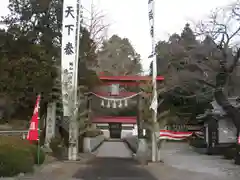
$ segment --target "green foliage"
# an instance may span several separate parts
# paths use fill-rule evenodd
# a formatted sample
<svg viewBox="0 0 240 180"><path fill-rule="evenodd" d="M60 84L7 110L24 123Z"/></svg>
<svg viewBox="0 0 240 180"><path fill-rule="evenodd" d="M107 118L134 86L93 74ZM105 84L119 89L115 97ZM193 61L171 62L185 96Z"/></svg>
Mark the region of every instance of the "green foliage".
<svg viewBox="0 0 240 180"><path fill-rule="evenodd" d="M205 140L200 138L192 138L191 137L190 142L189 144L194 147L197 148L206 148L207 147L206 144Z"/></svg>
<svg viewBox="0 0 240 180"><path fill-rule="evenodd" d="M121 38L117 35L113 35L112 37L103 43L103 47L102 48L98 53L99 71L106 73L104 74L113 75L135 75L140 74L142 69L140 61L140 55L136 53L136 52L130 42L127 38Z"/></svg>
<svg viewBox="0 0 240 180"><path fill-rule="evenodd" d="M150 135L152 131L158 132L160 128L161 129L164 128L170 118L170 111L167 106L164 105L164 99L160 98L158 100L157 118L157 122L155 123L153 120L153 110L151 109L150 108L152 101L153 96L152 92L153 86L152 88L152 83L149 81L140 87L143 93L142 95L143 97L142 101L142 105L141 114L143 122L143 127L147 130L146 133L146 137L149 141L151 139L151 135ZM163 96L166 92L166 88L162 85L164 84L158 84L157 90L159 97Z"/></svg>
<svg viewBox="0 0 240 180"><path fill-rule="evenodd" d="M86 137L95 137L103 134L103 132L101 130L97 129L91 129L87 131L86 131L83 136Z"/></svg>
<svg viewBox="0 0 240 180"><path fill-rule="evenodd" d="M0 56L0 93L7 95L13 101L18 105L16 113L20 113L24 110L30 113L34 104L35 99L37 94L41 93L43 98L43 102L49 101L50 97L50 92L52 91L53 81L56 76L56 70L53 65L52 56L44 46L39 45L31 43L26 37L20 37L16 39L14 34L11 34L1 31L0 36L2 43L0 46L1 51Z"/></svg>
<svg viewBox="0 0 240 180"><path fill-rule="evenodd" d="M204 112L213 98L213 88L203 84L204 80L214 81L218 66L218 62L221 55L216 50L216 45L212 39L208 37L202 42L197 40L189 24L186 24L181 34L182 35L174 34L171 35L168 41L159 41L156 47L157 57L157 62L158 74L165 76L165 87L168 91L160 98L163 98L166 105L171 109L171 113L181 119L186 118L194 121L196 116Z"/></svg>
<svg viewBox="0 0 240 180"><path fill-rule="evenodd" d="M1 136L0 139L0 164L1 162L0 171L0 175L3 176L13 176L22 173L32 172L33 171L34 161L33 151L34 145L32 145L25 141L17 137Z"/></svg>
<svg viewBox="0 0 240 180"><path fill-rule="evenodd" d="M47 102L51 101L53 92L51 91L56 85L56 78L60 79L58 71L58 67L60 66L61 44L62 12L62 1L56 0L39 1L11 0L9 2L9 14L2 19L8 28L5 33L3 29L0 33L0 83L0 91L3 96L11 99L17 105L15 115L25 117L31 115L36 95L41 92L42 96L41 107L45 106ZM81 48L80 47L79 66L79 84L84 85L90 88L98 84L99 82L95 71L89 69L89 66L93 68L96 64L96 46L94 40L90 39L90 34L86 28L82 27L82 33L83 35L80 40ZM60 94L53 97L55 98L60 96ZM42 112L45 110L42 107Z"/></svg>
<svg viewBox="0 0 240 180"><path fill-rule="evenodd" d="M113 111L109 113L109 116L137 116L137 108L135 107L127 107L129 108L120 109L116 111Z"/></svg>
<svg viewBox="0 0 240 180"><path fill-rule="evenodd" d="M237 147L234 143L234 145L232 145L228 147L224 147L220 149L220 153L224 156L225 159L234 159L235 155L236 156L237 151Z"/></svg>
<svg viewBox="0 0 240 180"><path fill-rule="evenodd" d="M17 148L14 148L7 146L3 147L1 147L0 152L0 158L1 162L0 171L1 176L5 177L8 176L12 176L16 175L20 173L25 173L34 171L33 170L33 160L31 156L29 156L29 152L25 150Z"/></svg>
<svg viewBox="0 0 240 180"><path fill-rule="evenodd" d="M35 145L31 147L30 148L33 155L34 161L34 163L40 165L44 163L45 159L45 153L42 148Z"/></svg>
<svg viewBox="0 0 240 180"><path fill-rule="evenodd" d="M62 139L58 137L55 137L51 139L50 143L50 147L52 151L52 155L57 158L62 158L63 150L62 143Z"/></svg>
<svg viewBox="0 0 240 180"><path fill-rule="evenodd" d="M173 112L181 119L187 118L188 122L192 121L194 122L198 114L203 114L206 109L211 107L210 103L212 99L212 94L210 95L206 93L201 94L205 96L205 99L200 97L201 96L200 94L197 96L186 91L180 89L180 88L176 88L171 91L168 92L164 97L165 99L172 111ZM202 98L200 100L196 99L198 98Z"/></svg>
<svg viewBox="0 0 240 180"><path fill-rule="evenodd" d="M224 158L229 159L234 159L234 158L236 155L236 148L234 147L229 147L231 148L226 148L224 151Z"/></svg>
<svg viewBox="0 0 240 180"><path fill-rule="evenodd" d="M24 140L18 137L4 136L1 138L0 139L3 142L0 142L0 144L5 144L5 142L8 146L8 142L10 144L17 145L18 148L26 149L30 151L31 153L35 164L40 164L44 163L45 159L45 153L42 149L42 148L38 146L38 142L36 141L30 142L26 140ZM38 155L39 157L39 163L38 160Z"/></svg>
<svg viewBox="0 0 240 180"><path fill-rule="evenodd" d="M145 122L152 122L152 113L153 111L149 108L151 105L153 96L152 91L153 87L152 86L152 82L148 81L150 82L147 82L143 85L140 87L143 93L142 95L143 97L142 102L143 100L142 105L143 109L142 110L142 115ZM162 98L160 99L158 99L158 121L159 123L164 121L167 119L165 119L168 115L168 108L166 107L163 108L162 103L163 105L163 101L164 102ZM157 88L157 92L160 98L162 96L166 93L166 87L165 89L164 84L159 84L159 86Z"/></svg>

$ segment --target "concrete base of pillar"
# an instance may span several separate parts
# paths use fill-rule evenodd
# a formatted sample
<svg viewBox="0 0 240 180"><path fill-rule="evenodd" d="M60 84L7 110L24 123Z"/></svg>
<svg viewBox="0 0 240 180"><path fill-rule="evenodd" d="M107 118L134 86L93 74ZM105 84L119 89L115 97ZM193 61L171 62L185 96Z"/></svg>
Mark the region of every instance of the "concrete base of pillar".
<svg viewBox="0 0 240 180"><path fill-rule="evenodd" d="M143 138L139 138L138 141L138 148L136 154L136 158L141 164L146 165L147 165L148 161L148 146L146 141L147 140Z"/></svg>

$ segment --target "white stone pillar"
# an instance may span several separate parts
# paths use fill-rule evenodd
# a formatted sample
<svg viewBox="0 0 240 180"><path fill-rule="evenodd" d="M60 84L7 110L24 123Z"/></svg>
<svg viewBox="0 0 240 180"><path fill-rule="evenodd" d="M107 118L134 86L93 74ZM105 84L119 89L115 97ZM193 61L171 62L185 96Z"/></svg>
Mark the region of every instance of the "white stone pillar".
<svg viewBox="0 0 240 180"><path fill-rule="evenodd" d="M45 145L45 146L49 147L49 144L52 138L55 137L56 120L56 102L51 102L53 103L48 103L47 108L46 126Z"/></svg>

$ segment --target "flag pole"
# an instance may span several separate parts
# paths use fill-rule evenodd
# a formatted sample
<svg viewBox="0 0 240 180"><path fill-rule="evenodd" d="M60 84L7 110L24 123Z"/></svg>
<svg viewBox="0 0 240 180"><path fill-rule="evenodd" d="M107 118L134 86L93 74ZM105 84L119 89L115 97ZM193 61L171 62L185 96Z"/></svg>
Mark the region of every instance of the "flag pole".
<svg viewBox="0 0 240 180"><path fill-rule="evenodd" d="M40 101L40 97L41 99L40 93L37 97L36 104L35 104L33 113L30 123L30 125L27 136L27 140L29 140L29 143L33 143L34 140L34 143L35 141L34 145L37 145L37 163L39 166L40 162L40 132L39 125L40 125L39 121L39 117ZM35 144L36 143L37 141L37 144Z"/></svg>
<svg viewBox="0 0 240 180"><path fill-rule="evenodd" d="M40 139L38 140L37 151L37 164L40 165Z"/></svg>
<svg viewBox="0 0 240 180"><path fill-rule="evenodd" d="M41 95L37 95L39 96L39 100L38 105L39 103L38 110L38 118L37 116L38 120L38 137L37 152L37 165L40 165L40 131L41 133L39 126L40 128L40 120L39 116L40 108L40 103Z"/></svg>
<svg viewBox="0 0 240 180"><path fill-rule="evenodd" d="M154 0L150 0L148 1L149 11L149 15L148 13L149 18L150 28L150 32L152 40L152 54L151 56L153 60L152 61L152 83L153 87L152 92L152 100L151 107L150 107L153 111L152 116L153 120L152 139L152 161L155 162L157 161L157 143L156 132L157 134L155 127L156 127L157 119L158 98L157 95L157 83L156 79L157 75L157 68L155 43L155 22L154 18L155 12L155 2Z"/></svg>

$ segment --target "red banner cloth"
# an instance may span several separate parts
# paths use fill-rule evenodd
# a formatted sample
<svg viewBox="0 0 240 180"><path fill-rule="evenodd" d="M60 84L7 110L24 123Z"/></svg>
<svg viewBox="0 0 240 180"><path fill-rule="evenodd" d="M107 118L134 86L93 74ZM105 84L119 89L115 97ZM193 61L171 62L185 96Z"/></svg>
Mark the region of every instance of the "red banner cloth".
<svg viewBox="0 0 240 180"><path fill-rule="evenodd" d="M38 129L39 125L39 107L40 99L40 95L38 95L37 98L34 110L33 115L31 119L29 130L27 136L27 140L32 141L38 141L39 139L39 127Z"/></svg>

